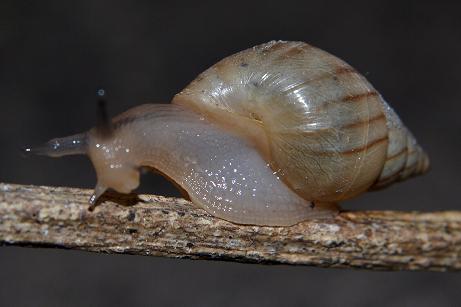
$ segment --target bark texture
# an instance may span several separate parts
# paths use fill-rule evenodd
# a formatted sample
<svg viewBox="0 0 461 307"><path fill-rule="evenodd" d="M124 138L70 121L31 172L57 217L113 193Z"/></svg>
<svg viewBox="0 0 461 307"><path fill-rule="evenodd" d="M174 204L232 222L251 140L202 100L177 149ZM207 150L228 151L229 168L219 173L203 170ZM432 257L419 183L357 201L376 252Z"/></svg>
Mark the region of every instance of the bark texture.
<svg viewBox="0 0 461 307"><path fill-rule="evenodd" d="M148 195L121 195L113 193L105 195L101 204L92 212L88 211L88 200L91 190L58 187L28 186L9 184L0 184L0 244L42 247L52 247L111 253L121 253L182 258L223 260L253 263L285 264L382 270L428 270L441 271L461 269L461 212L454 211L423 213L415 212L370 211L342 212L334 219L306 221L291 227L268 227L236 225L213 217L185 200Z"/></svg>

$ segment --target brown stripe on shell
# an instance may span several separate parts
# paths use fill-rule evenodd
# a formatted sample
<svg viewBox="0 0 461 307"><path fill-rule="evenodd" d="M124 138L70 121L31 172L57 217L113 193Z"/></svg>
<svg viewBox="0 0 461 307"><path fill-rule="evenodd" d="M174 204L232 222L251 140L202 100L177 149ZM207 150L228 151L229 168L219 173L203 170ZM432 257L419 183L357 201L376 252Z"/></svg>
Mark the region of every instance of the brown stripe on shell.
<svg viewBox="0 0 461 307"><path fill-rule="evenodd" d="M387 161L393 160L394 159L402 155L407 153L407 151L406 147L404 148L398 152L392 155L387 157L386 160Z"/></svg>
<svg viewBox="0 0 461 307"><path fill-rule="evenodd" d="M388 140L388 136L386 134L386 136L373 141L372 142L367 144L364 146L357 148L352 149L347 151L341 152L341 154L350 155L348 154L353 154L367 150L376 145Z"/></svg>
<svg viewBox="0 0 461 307"><path fill-rule="evenodd" d="M382 120L386 120L386 118L384 114L380 114L367 120L349 124L343 126L339 129L344 129L355 128L378 121Z"/></svg>
<svg viewBox="0 0 461 307"><path fill-rule="evenodd" d="M401 172L405 169L405 164L404 164L392 173L386 176L379 178L379 182L381 181L385 181L391 178L395 177L399 177Z"/></svg>
<svg viewBox="0 0 461 307"><path fill-rule="evenodd" d="M385 177L379 178L379 180L377 180L373 186L374 187L379 188L384 187L394 182L399 180L401 172L402 172L403 168L402 168L397 171L398 172L392 173L392 174Z"/></svg>
<svg viewBox="0 0 461 307"><path fill-rule="evenodd" d="M376 103L380 103L379 100L379 95L380 94L375 91L372 91L364 93L345 96L341 98L341 97L323 101L316 109L317 111L321 111L321 110L326 108L330 105L337 103L355 103L359 102L364 98L374 98Z"/></svg>
<svg viewBox="0 0 461 307"><path fill-rule="evenodd" d="M344 102L355 102L360 100L364 98L372 97L376 97L380 95L375 91L371 91L369 92L354 95L350 95L342 98L340 100Z"/></svg>
<svg viewBox="0 0 461 307"><path fill-rule="evenodd" d="M312 79L307 80L310 82L314 82L319 81L330 78L334 78L336 81L338 75L355 73L356 74L358 74L358 72L354 69L351 67L345 66L344 66L336 68L333 72L328 72L324 74L318 76Z"/></svg>

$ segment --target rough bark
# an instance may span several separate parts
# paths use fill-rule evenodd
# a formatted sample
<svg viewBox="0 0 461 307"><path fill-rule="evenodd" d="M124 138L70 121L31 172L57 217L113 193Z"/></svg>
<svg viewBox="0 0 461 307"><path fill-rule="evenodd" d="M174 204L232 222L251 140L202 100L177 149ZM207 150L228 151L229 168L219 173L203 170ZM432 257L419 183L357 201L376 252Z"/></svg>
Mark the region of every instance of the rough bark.
<svg viewBox="0 0 461 307"><path fill-rule="evenodd" d="M148 195L119 195L114 193L104 196L103 202L92 212L88 211L88 199L92 191L72 188L27 186L0 183L0 244L42 247L53 247L110 253L120 253L181 258L222 260L255 263L306 265L325 267L357 268L379 270L429 270L440 271L461 269L461 211L423 213L413 212L370 211L342 212L334 219L307 221L291 227L265 227L236 225L213 217L185 200Z"/></svg>

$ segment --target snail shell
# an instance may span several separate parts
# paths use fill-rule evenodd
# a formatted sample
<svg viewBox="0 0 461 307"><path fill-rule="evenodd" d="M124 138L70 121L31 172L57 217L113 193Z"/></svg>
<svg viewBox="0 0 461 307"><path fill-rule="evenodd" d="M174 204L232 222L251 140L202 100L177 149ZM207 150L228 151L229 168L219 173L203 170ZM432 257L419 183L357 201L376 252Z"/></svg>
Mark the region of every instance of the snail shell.
<svg viewBox="0 0 461 307"><path fill-rule="evenodd" d="M139 185L139 166L149 166L164 174L178 184L188 195L193 202L215 216L237 223L278 226L291 225L306 219L330 216L336 212L335 203L355 196L367 190L380 188L426 171L429 165L428 158L395 113L363 76L346 63L324 51L301 42L273 41L235 54L222 60L201 74L167 105L143 105L133 108L87 132L69 137L54 139L43 145L26 151L51 156L61 156L71 154L87 154L95 166L98 182L90 202L93 206L108 187L127 194Z"/></svg>
<svg viewBox="0 0 461 307"><path fill-rule="evenodd" d="M426 171L429 165L427 156L395 113L368 81L347 63L324 51L302 42L272 41L235 54L222 60L201 74L187 87L173 98L173 103L190 107L239 131L241 135L248 134L248 129L264 130L252 139L275 170L280 170L284 180L296 193L309 200L331 202L351 198L371 188L375 189Z"/></svg>

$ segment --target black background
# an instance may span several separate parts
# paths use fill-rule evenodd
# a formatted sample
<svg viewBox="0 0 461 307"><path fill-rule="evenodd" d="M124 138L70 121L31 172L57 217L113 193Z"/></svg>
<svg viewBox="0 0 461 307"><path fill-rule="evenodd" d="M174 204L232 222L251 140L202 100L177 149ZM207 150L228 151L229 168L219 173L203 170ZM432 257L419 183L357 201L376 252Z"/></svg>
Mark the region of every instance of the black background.
<svg viewBox="0 0 461 307"><path fill-rule="evenodd" d="M307 41L344 59L364 74L391 104L431 157L432 170L428 175L404 182L382 191L368 194L343 204L348 208L415 210L459 209L461 128L459 113L461 109L461 4L439 1L272 1L181 2L127 1L10 1L0 0L0 182L70 186L92 188L95 182L94 170L86 157L69 157L57 160L37 157L23 160L16 148L85 130L95 124L96 90L101 87L106 90L111 114L116 114L138 104L149 102L167 102L199 73L220 59L237 51L274 39ZM0 305L32 306L76 305L180 305L221 306L261 304L267 306L296 305L371 306L446 306L460 304L461 275L453 273L372 272L301 267L249 265L216 262L176 260L146 257L89 254L83 252L2 247L0 251ZM177 196L173 187L159 176L145 175L139 191Z"/></svg>

